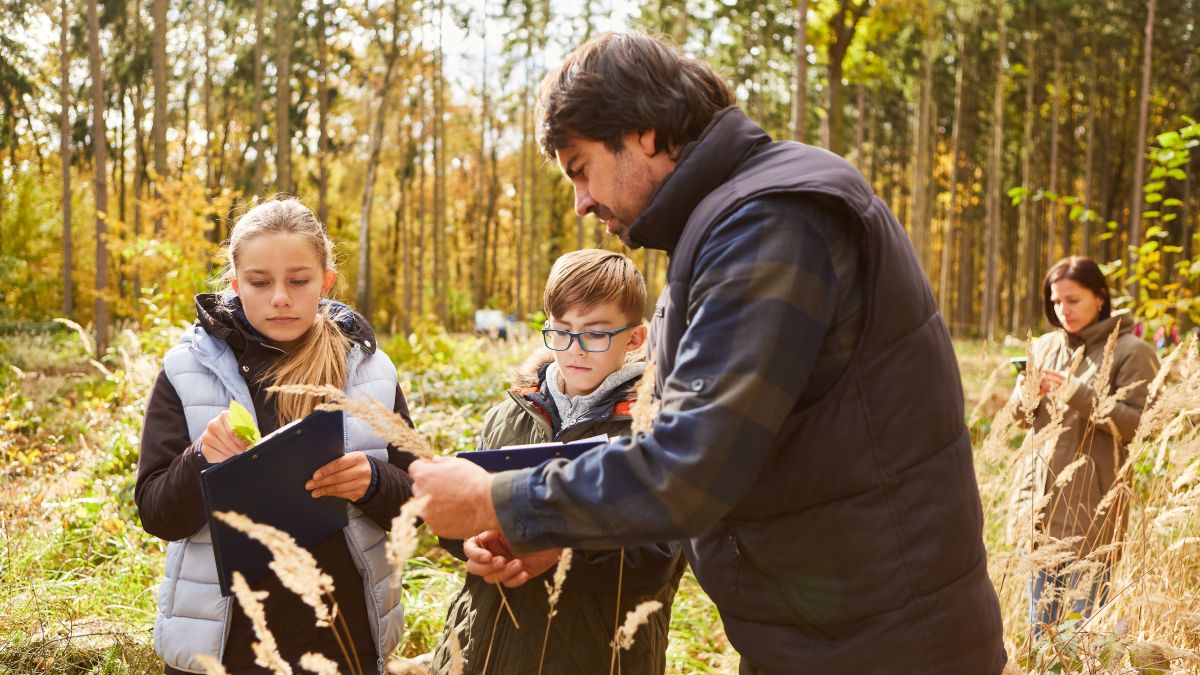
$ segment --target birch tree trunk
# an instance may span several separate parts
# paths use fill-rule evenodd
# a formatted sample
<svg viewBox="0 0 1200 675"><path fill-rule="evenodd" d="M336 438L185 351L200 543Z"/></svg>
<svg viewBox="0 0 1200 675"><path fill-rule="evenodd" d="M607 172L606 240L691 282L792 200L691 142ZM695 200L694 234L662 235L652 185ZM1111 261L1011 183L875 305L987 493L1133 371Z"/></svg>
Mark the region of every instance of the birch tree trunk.
<svg viewBox="0 0 1200 675"><path fill-rule="evenodd" d="M108 348L109 312L107 297L108 284L107 227L107 164L106 147L104 82L99 43L99 23L96 0L88 0L89 62L91 77L92 121L92 140L95 169L95 208L96 212L95 235L94 327L95 331L95 358L102 358Z"/></svg>
<svg viewBox="0 0 1200 675"><path fill-rule="evenodd" d="M69 69L70 63L69 34L69 24L71 15L68 0L61 0L60 51L61 66L60 77L60 155L62 167L63 255L63 297L62 310L65 317L75 319L75 303L73 273L73 247L71 213L71 122Z"/></svg>
<svg viewBox="0 0 1200 675"><path fill-rule="evenodd" d="M1006 66L1007 54L1007 36L1006 9L1004 5L998 5L998 53L992 117L992 142L989 157L989 174L987 184L987 201L988 213L986 229L984 299L981 326L981 332L990 340L994 339L996 326L998 286L997 281L997 256L999 252L999 236L1001 212L1001 189L1003 178L1003 145L1004 99L1007 80Z"/></svg>

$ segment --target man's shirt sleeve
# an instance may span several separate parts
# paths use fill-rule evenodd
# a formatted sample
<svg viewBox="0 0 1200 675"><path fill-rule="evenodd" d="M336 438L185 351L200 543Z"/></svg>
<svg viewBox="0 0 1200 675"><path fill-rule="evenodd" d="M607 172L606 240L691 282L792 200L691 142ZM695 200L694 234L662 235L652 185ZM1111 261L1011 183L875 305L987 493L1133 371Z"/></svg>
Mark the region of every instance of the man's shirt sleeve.
<svg viewBox="0 0 1200 675"><path fill-rule="evenodd" d="M714 227L697 259L686 310L690 319L677 350L675 367L664 382L662 408L651 431L610 443L571 462L559 461L538 469L498 474L493 482L492 495L502 529L514 546L524 551L561 545L591 548L641 544L690 537L715 523L748 493L767 464L777 432L803 396L830 328L838 315L840 262L851 236L840 214L813 202L788 199L753 201Z"/></svg>

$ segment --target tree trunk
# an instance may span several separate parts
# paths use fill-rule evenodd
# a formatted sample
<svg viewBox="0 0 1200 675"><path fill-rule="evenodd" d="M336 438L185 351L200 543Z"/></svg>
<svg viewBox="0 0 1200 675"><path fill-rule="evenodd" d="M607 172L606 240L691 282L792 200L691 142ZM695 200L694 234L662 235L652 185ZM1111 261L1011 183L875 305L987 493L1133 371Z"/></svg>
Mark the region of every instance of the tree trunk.
<svg viewBox="0 0 1200 675"><path fill-rule="evenodd" d="M153 116L154 169L156 174L153 181L155 198L160 196L160 183L168 176L166 139L168 86L167 81L166 45L166 33L168 29L166 24L167 4L168 0L153 0L152 8L154 21L154 32L152 38L152 69L155 94ZM154 232L156 236L161 233L162 223L161 217L155 217Z"/></svg>
<svg viewBox="0 0 1200 675"><path fill-rule="evenodd" d="M61 66L60 85L60 153L62 168L63 253L63 298L62 309L64 316L70 319L75 319L75 303L73 279L73 248L71 214L71 153L70 94L69 71L70 60L69 37L69 24L71 15L68 0L61 0L60 51Z"/></svg>
<svg viewBox="0 0 1200 675"><path fill-rule="evenodd" d="M317 157L318 167L318 217L321 223L328 223L328 164L331 151L328 129L328 121L330 102L330 88L328 82L328 40L326 26L327 7L326 0L318 0L317 13L318 85L318 120L319 136Z"/></svg>
<svg viewBox="0 0 1200 675"><path fill-rule="evenodd" d="M385 52L385 72L376 94L378 103L370 135L370 146L360 217L358 275L356 285L355 301L359 312L370 319L371 299L370 234L375 180L385 133L389 99L399 54L399 36L401 28L401 18L399 14L399 2L395 2L392 23L391 42Z"/></svg>
<svg viewBox="0 0 1200 675"><path fill-rule="evenodd" d="M966 31L959 25L956 40L956 59L953 120L951 138L949 189L949 195L943 237L939 278L939 296L938 305L945 318L950 318L950 269L953 259L951 254L956 239L955 224L958 184L958 171L960 159L960 143L963 111L964 63L966 56Z"/></svg>
<svg viewBox="0 0 1200 675"><path fill-rule="evenodd" d="M109 310L107 299L108 271L106 222L107 216L106 135L104 121L105 102L103 76L99 42L99 23L96 0L88 0L89 50L89 63L91 75L92 119L92 139L95 169L95 209L96 213L95 236L95 302L94 306L95 358L102 358L108 348Z"/></svg>
<svg viewBox="0 0 1200 675"><path fill-rule="evenodd" d="M981 333L989 340L994 340L997 315L997 256L999 252L999 232L1001 225L1001 189L1003 178L1003 113L1006 84L1007 37L1006 10L1005 5L998 5L998 53L992 119L992 142L989 157L989 174L987 184L987 198L988 210L985 255L984 301L981 328Z"/></svg>
<svg viewBox="0 0 1200 675"><path fill-rule="evenodd" d="M1034 188L1032 175L1033 129L1036 112L1035 103L1035 93L1037 85L1037 71L1036 48L1039 36L1034 27L1034 17L1032 7L1029 12L1030 30L1026 43L1026 78L1024 120L1020 157L1021 161L1021 185L1030 190ZM1025 257L1025 283L1030 286L1038 276L1041 259L1036 246L1031 212L1033 204L1032 195L1021 201L1018 207L1018 229L1019 249ZM1033 320L1037 299L1027 291L1020 316L1009 329L1015 333L1021 333L1021 326L1030 326Z"/></svg>
<svg viewBox="0 0 1200 675"><path fill-rule="evenodd" d="M844 114L841 98L844 61L851 43L855 37L857 25L870 8L872 0L840 0L837 13L831 22L832 28L828 52L827 110L824 142L829 149L838 154L842 154L843 144L841 138L841 131Z"/></svg>
<svg viewBox="0 0 1200 675"><path fill-rule="evenodd" d="M204 6L204 25L203 30L204 52L204 98L205 134L205 186L207 199L211 202L214 176L212 147L213 143L212 90L211 41L211 30L212 19L211 4L212 0L203 0ZM217 233L218 228L214 227L213 234Z"/></svg>
<svg viewBox="0 0 1200 675"><path fill-rule="evenodd" d="M932 68L934 57L934 21L927 8L924 20L925 38L923 42L923 65L918 97L914 138L915 149L911 185L912 205L910 229L914 245L923 269L928 277L930 266L928 253L931 212L929 202L931 139L933 126L932 113L933 83Z"/></svg>
<svg viewBox="0 0 1200 675"><path fill-rule="evenodd" d="M261 197L263 192L265 168L265 129L263 90L262 82L263 76L263 54L265 42L264 17L264 8L265 0L256 0L255 24L256 38L254 50L254 102L255 118L253 130L255 138L255 147L256 151L253 182L251 188L251 194L255 197Z"/></svg>
<svg viewBox="0 0 1200 675"><path fill-rule="evenodd" d="M438 39L434 65L434 107L435 111L434 132L434 238L434 284L438 322L445 326L448 318L447 309L447 291L448 265L446 250L446 219L447 215L445 181L445 132L444 115L445 111L443 43L444 31L444 1L439 1L438 6Z"/></svg>
<svg viewBox="0 0 1200 675"><path fill-rule="evenodd" d="M276 27L277 97L276 107L277 145L276 155L277 165L277 191L290 194L293 192L291 173L290 84L291 64L290 60L292 47L290 33L292 15L291 2L287 0L278 0L277 5Z"/></svg>
<svg viewBox="0 0 1200 675"><path fill-rule="evenodd" d="M133 190L134 207L133 212L133 239L136 247L140 245L143 189L147 181L147 160L144 131L145 100L141 80L134 83L133 119L135 151ZM132 274L133 296L135 300L141 298L140 255L135 255L131 263L133 269ZM135 0L134 7L135 20L133 43L141 47L141 0Z"/></svg>
<svg viewBox="0 0 1200 675"><path fill-rule="evenodd" d="M793 98L793 137L796 141L804 142L806 134L806 101L808 65L807 56L807 28L808 0L797 0L795 43L795 82Z"/></svg>
<svg viewBox="0 0 1200 675"><path fill-rule="evenodd" d="M1094 184L1095 177L1094 163L1096 140L1096 108L1098 104L1095 45L1093 42L1089 49L1088 56L1090 79L1090 86L1086 86L1087 92L1085 132L1087 138L1085 154L1084 185L1083 193L1084 207L1088 209L1095 209L1094 198L1095 193ZM1090 219L1084 218L1081 224L1081 244L1080 251L1083 256L1092 256L1091 246L1092 240Z"/></svg>
<svg viewBox="0 0 1200 675"><path fill-rule="evenodd" d="M481 101L477 192L481 201L481 207L477 213L482 226L482 232L476 234L476 270L474 300L475 307L480 308L486 304L485 287L487 272L487 248L490 222L490 218L486 212L489 197L487 193L487 140L490 110L489 105L487 31L488 18L485 10L482 23L482 74L480 82Z"/></svg>
<svg viewBox="0 0 1200 675"><path fill-rule="evenodd" d="M1058 196L1059 145L1062 90L1061 42L1054 40L1053 59L1054 68L1052 79L1051 131L1048 190ZM1059 239L1058 224L1058 214L1061 206L1056 200L1046 204L1048 215L1047 238L1047 256L1045 270L1049 268L1058 259L1057 244ZM1061 34L1061 27L1056 25L1056 34ZM1069 246L1064 246L1065 251ZM1031 284L1035 281L1030 279Z"/></svg>
<svg viewBox="0 0 1200 675"><path fill-rule="evenodd" d="M1147 135L1153 43L1153 31L1155 18L1156 0L1149 0L1148 11L1144 36L1143 61L1137 130L1132 181L1131 212L1129 234L1130 270L1136 259L1136 252L1142 241L1142 224L1143 194L1145 174L1145 158L1147 150ZM1130 291L1134 298L1138 298L1137 285L1133 284Z"/></svg>

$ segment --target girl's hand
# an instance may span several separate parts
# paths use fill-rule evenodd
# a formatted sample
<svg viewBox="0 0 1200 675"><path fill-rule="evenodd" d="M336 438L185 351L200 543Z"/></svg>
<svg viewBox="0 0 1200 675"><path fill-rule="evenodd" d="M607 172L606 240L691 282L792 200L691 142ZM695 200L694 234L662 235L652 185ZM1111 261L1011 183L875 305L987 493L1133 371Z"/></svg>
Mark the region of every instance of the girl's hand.
<svg viewBox="0 0 1200 675"><path fill-rule="evenodd" d="M310 490L313 497L331 496L338 497L351 501L356 501L363 498L370 485L372 472L367 455L361 452L351 452L319 468L305 485L305 489Z"/></svg>
<svg viewBox="0 0 1200 675"><path fill-rule="evenodd" d="M1042 378L1040 384L1040 393L1042 397L1047 396L1052 391L1056 389L1062 385L1066 378L1063 374L1053 370L1046 370L1042 372Z"/></svg>
<svg viewBox="0 0 1200 675"><path fill-rule="evenodd" d="M208 463L218 463L244 452L247 447L246 443L236 437L233 432L228 420L229 411L225 410L208 423L201 437L201 452Z"/></svg>

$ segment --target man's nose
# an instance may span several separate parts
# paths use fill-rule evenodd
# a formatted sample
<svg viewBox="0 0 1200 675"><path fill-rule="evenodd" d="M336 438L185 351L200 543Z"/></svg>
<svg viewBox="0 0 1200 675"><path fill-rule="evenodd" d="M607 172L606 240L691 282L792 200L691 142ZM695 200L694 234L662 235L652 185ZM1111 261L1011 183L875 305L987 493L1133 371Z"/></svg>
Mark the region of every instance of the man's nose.
<svg viewBox="0 0 1200 675"><path fill-rule="evenodd" d="M580 216L585 216L592 212L598 204L592 197L589 191L583 188L576 187L575 192L575 212Z"/></svg>

